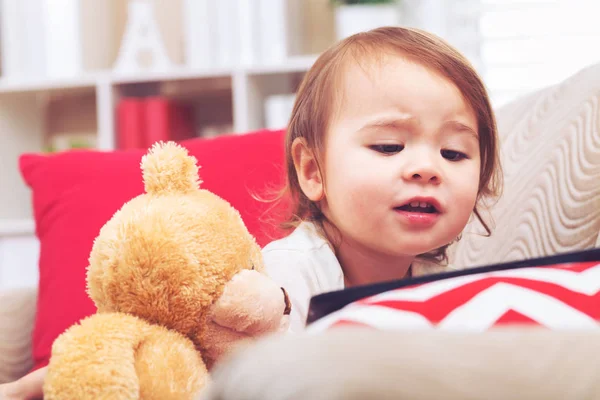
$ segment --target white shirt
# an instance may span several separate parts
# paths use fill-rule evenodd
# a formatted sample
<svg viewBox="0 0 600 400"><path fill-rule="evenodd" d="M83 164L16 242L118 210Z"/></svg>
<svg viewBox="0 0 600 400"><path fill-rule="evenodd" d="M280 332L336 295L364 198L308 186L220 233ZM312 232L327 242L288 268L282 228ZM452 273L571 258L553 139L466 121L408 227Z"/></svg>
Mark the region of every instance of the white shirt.
<svg viewBox="0 0 600 400"><path fill-rule="evenodd" d="M264 247L262 251L266 273L281 286L285 289L292 304L292 308L290 316L290 332L298 332L304 330L310 301L312 297L322 293L344 289L344 275L341 266L328 241L321 237L312 223L303 222L288 236L270 243ZM451 266L441 266L429 263L414 261L411 268L413 276L420 276L455 269Z"/></svg>
<svg viewBox="0 0 600 400"><path fill-rule="evenodd" d="M320 236L312 223L302 222L289 236L271 243L264 247L262 253L267 274L286 290L292 304L292 310L290 316L290 331L295 332L303 331L306 321L310 299L317 294L344 289L344 277L342 269L329 243Z"/></svg>

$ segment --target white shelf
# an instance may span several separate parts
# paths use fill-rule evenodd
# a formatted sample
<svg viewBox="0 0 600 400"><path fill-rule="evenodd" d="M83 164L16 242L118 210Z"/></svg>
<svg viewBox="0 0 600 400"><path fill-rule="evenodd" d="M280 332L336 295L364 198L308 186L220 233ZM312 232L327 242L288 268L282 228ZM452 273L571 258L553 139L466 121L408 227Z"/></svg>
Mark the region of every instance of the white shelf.
<svg viewBox="0 0 600 400"><path fill-rule="evenodd" d="M4 237L27 236L35 234L35 223L33 219L18 219L12 220L0 220L0 238Z"/></svg>
<svg viewBox="0 0 600 400"><path fill-rule="evenodd" d="M262 65L239 66L232 68L201 69L184 67L178 67L168 71L125 74L110 70L95 72L76 77L37 77L13 79L0 79L0 156L2 160L0 167L0 191L14 192L16 196L0 199L0 235L20 235L33 233L33 223L27 218L31 218L30 193L18 171L18 155L27 152L38 152L43 150L45 138L48 134L48 102L56 98L62 101L64 97L84 95L87 99L94 96L95 108L82 110L78 101L65 101L60 116L53 114L61 127L67 126L73 129L96 129L96 145L99 150L109 151L115 148L116 128L116 107L121 97L130 95L130 86L133 93L139 90L189 98L218 95L223 96L223 90L230 90L232 101L232 124L235 132L242 133L265 127L264 103L270 95L291 93L297 84L299 76L313 66L317 55L291 57L281 62Z"/></svg>
<svg viewBox="0 0 600 400"><path fill-rule="evenodd" d="M31 77L15 79L0 78L0 93L18 93L53 90L63 90L83 88L92 88L97 86L100 82L111 85L152 82L172 81L176 80L218 78L230 76L235 74L248 75L258 75L300 73L307 71L313 64L318 56L315 55L291 57L279 63L260 65L241 66L234 68L196 69L184 67L178 67L168 71L144 72L137 74L124 74L112 71L103 71L75 77Z"/></svg>
<svg viewBox="0 0 600 400"><path fill-rule="evenodd" d="M114 84L139 83L149 82L194 79L219 78L233 75L234 71L232 68L224 68L200 70L183 67L179 67L168 71L146 72L139 74L123 74L108 72L103 74L108 81Z"/></svg>
<svg viewBox="0 0 600 400"><path fill-rule="evenodd" d="M291 57L284 61L285 62L271 64L251 66L244 68L242 71L249 75L275 74L284 73L292 73L305 72L313 65L317 58L317 55L307 55L305 56L301 56Z"/></svg>
<svg viewBox="0 0 600 400"><path fill-rule="evenodd" d="M36 91L59 90L85 88L93 88L97 82L97 77L95 74L85 75L86 76L67 78L32 77L15 79L8 79L4 78L0 79L0 93L20 93Z"/></svg>

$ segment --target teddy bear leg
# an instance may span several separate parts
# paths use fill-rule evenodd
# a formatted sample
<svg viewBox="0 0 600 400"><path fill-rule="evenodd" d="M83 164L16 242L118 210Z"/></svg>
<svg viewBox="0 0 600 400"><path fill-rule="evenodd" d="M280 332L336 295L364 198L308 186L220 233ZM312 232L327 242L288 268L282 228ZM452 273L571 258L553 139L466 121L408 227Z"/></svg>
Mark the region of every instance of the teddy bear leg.
<svg viewBox="0 0 600 400"><path fill-rule="evenodd" d="M43 385L44 400L84 400L116 398L126 400L138 399L139 387L136 371L134 367L135 349L144 336L146 323L134 317L116 313L95 314L82 320L68 329L54 341L49 366Z"/></svg>
<svg viewBox="0 0 600 400"><path fill-rule="evenodd" d="M161 329L156 329L145 338L136 351L135 367L137 372L140 386L140 400L147 400L194 399L205 384L209 376L200 354L190 340L174 332Z"/></svg>

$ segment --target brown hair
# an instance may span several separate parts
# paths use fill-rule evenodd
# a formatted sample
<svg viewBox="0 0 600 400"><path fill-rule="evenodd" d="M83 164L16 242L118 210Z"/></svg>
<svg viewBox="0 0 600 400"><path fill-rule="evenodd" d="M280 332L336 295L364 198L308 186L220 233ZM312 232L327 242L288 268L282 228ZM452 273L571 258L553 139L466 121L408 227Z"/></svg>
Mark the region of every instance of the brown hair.
<svg viewBox="0 0 600 400"><path fill-rule="evenodd" d="M451 80L458 88L475 113L478 126L481 159L480 180L478 191L478 202L483 197L494 197L500 194L502 176L499 162L497 132L496 122L486 90L479 76L466 58L444 41L429 33L416 29L397 27L385 27L353 35L331 47L320 56L305 76L299 88L289 125L285 144L287 171L287 183L284 193L291 199L293 208L289 219L281 225L287 229L297 226L300 222L307 220L317 223L322 230L324 217L318 206L305 196L300 187L291 152L293 141L298 138L303 138L309 149L313 151L318 163L323 160L325 136L334 111L333 106L339 103L339 99L335 98L337 85L347 60L369 60L384 52L394 52L435 71ZM419 257L440 262L447 260L446 251L447 245ZM492 232L481 216L478 204L473 211L489 236Z"/></svg>

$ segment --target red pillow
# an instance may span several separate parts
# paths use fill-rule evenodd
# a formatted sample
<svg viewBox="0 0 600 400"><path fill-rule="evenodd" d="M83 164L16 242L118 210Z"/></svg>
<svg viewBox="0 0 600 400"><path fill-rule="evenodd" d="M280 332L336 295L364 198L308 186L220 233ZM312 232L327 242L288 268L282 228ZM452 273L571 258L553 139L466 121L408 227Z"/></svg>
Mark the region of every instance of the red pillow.
<svg viewBox="0 0 600 400"><path fill-rule="evenodd" d="M36 233L40 242L38 310L33 333L34 370L48 363L52 343L64 330L82 318L96 311L85 290L85 276L88 257L94 240L103 224L127 201L143 192L140 162L145 150L107 152L97 151L75 151L50 155L25 154L20 157L20 168L23 178L32 191ZM280 234L275 225L261 220L272 204L254 200L253 195L267 195L266 189L279 186L283 183L284 171L283 131L261 131L240 135L229 135L211 139L194 139L181 142L198 161L203 187L223 197L239 210L248 228L262 246Z"/></svg>
<svg viewBox="0 0 600 400"><path fill-rule="evenodd" d="M310 324L307 331L317 333L340 327L355 326L387 330L423 330L436 329L458 331L483 332L495 326L515 324L546 327L552 329L598 329L600 325L600 261L583 261L486 272L465 271L465 275L435 279L424 283L404 286L352 301L338 310L323 316Z"/></svg>

